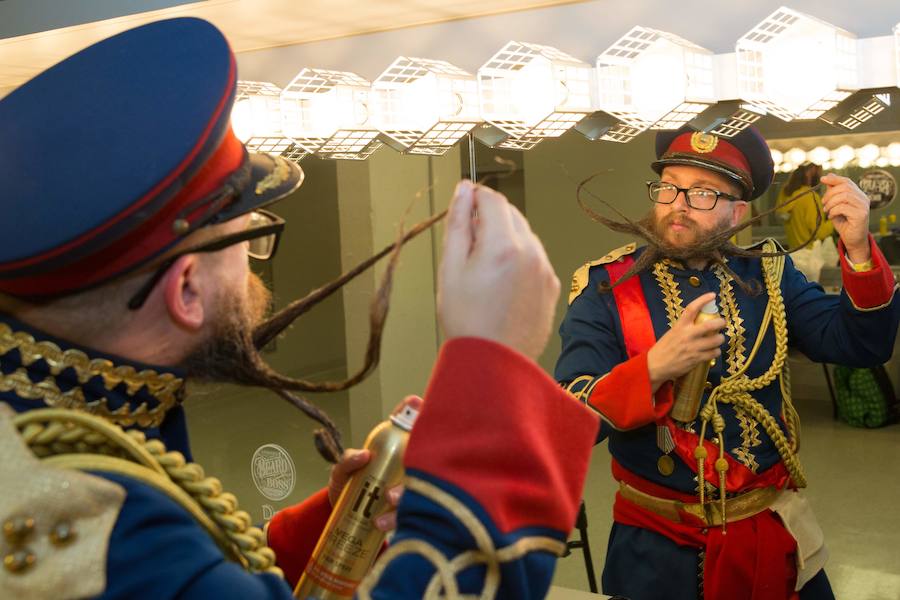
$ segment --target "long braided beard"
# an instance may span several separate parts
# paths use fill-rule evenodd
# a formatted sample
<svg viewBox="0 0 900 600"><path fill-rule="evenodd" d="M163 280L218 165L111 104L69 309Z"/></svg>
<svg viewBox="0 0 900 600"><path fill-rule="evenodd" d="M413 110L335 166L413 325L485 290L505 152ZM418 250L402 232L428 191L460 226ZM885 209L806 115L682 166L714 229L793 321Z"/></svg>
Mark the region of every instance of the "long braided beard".
<svg viewBox="0 0 900 600"><path fill-rule="evenodd" d="M361 382L375 370L380 358L381 340L390 302L390 293L400 251L404 244L445 217L446 210L416 225L406 233L402 232L396 241L331 282L313 291L265 319L271 303L271 295L257 275L250 274L246 296L222 295L218 301L219 307L210 337L181 362L188 376L200 381L224 382L270 389L323 427L314 432L315 447L328 462L336 463L343 452L340 432L324 411L293 391L330 392L345 390ZM360 369L345 380L318 382L288 377L275 371L261 356L259 351L311 308L340 289L347 283L387 255L389 261L370 306L370 334L364 363Z"/></svg>
<svg viewBox="0 0 900 600"><path fill-rule="evenodd" d="M758 295L762 290L761 282L754 280L746 282L727 265L726 257L730 256L754 258L784 256L805 247L814 241L822 223L821 213L816 210L816 225L810 237L800 246L784 251L768 252L743 248L731 243L731 238L748 227L780 209L812 194L813 190L791 197L770 209L734 226L720 226L711 231L703 231L687 217L674 214L658 220L652 211L640 220L634 222L609 203L586 188L589 183L604 173L597 173L583 180L577 187L576 197L580 207L593 220L606 226L611 230L639 237L646 242L646 248L622 277L612 284L604 281L599 292L606 293L630 278L648 269L659 260L670 258L684 262L695 261L719 265L743 291L751 295ZM687 229L694 233L693 241L683 244L672 244L666 240L665 230L675 219L680 219ZM604 216L589 207L584 195L589 195L617 214L623 221L618 221Z"/></svg>

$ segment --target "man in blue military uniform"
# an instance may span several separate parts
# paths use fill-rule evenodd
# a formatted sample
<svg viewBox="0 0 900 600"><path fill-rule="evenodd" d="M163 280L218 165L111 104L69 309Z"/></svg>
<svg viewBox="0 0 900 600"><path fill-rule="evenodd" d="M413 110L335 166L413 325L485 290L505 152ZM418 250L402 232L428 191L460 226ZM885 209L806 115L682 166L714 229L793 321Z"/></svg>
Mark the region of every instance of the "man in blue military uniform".
<svg viewBox="0 0 900 600"><path fill-rule="evenodd" d="M582 267L574 275L568 310L560 329L563 344L555 378L603 417L600 439L608 439L614 478L620 483L603 579L604 593L625 595L635 600L833 598L824 570L825 552L820 530L798 490L807 484L798 456L799 424L791 399L785 358L789 344L816 361L868 366L890 358L900 315L893 274L869 233L869 202L851 180L831 174L825 176L824 209L839 234L844 288L840 295L826 295L818 284L809 283L772 241L759 245L765 257L722 256L707 241L739 223L773 178L770 149L753 127L728 140L686 128L657 134L655 170L660 179L647 184L653 208L647 220L652 233L648 248L630 244ZM698 414L675 420L672 415L675 382L704 361L712 361ZM695 322L702 306L714 300L720 317ZM648 251L654 259L637 262Z"/></svg>
<svg viewBox="0 0 900 600"><path fill-rule="evenodd" d="M297 580L332 508L325 491L271 519L267 540L217 481L192 462L182 404L186 377L224 378L250 365L262 370L253 333L269 301L264 287L248 266L248 257L270 258L285 223L262 208L299 187L303 172L280 157L247 153L228 123L237 81L234 56L220 31L198 19L173 19L136 28L98 43L48 69L0 101L0 172L4 217L0 222L0 524L0 596L7 598L291 598L290 582ZM434 577L433 594L490 590L510 599L544 594L575 517L598 420L570 397L533 362L547 342L559 285L540 244L524 219L500 194L466 182L459 185L449 212L440 287L440 316L446 337L406 452L407 483L398 512L397 542L361 595L379 598L419 598ZM522 386L520 394L503 394L510 376ZM342 462L335 484L360 460ZM498 420L513 424L497 432Z"/></svg>

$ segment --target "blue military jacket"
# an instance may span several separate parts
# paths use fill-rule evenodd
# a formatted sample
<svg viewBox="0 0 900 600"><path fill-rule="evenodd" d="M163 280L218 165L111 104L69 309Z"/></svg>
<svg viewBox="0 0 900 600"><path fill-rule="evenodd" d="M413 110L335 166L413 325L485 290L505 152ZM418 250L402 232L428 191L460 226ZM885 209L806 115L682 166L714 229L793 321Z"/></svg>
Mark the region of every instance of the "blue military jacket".
<svg viewBox="0 0 900 600"><path fill-rule="evenodd" d="M190 502L178 501L171 480L154 486L150 478L108 468L87 437L72 438L72 428L86 411L104 419L88 419L111 440L122 433L109 422L139 430L190 457L181 400L182 374L109 356L56 339L0 314L0 449L7 453L0 467L0 521L6 526L2 550L11 559L0 579L0 597L205 598L292 598L290 588L277 573L249 573L241 567L237 551L211 532ZM373 599L420 598L432 579L446 573L464 594L495 586L498 598L542 598L549 586L555 561L574 522L598 425L596 417L566 394L530 360L499 344L477 339L458 339L445 342L411 438L405 461L409 477L398 515L399 527L383 574L365 586ZM23 418L44 418L46 406L70 409L47 417L48 427L24 425L18 436L8 414L10 405ZM62 544L48 543L57 531L75 531ZM465 553L475 560L450 567L450 560ZM214 502L231 504L212 483ZM518 394L504 394L509 380L517 383ZM498 420L507 423L501 436L494 425ZM250 518L234 516L228 523L239 523ZM129 444L113 444L113 455ZM180 460L167 454L168 463L178 465ZM74 466L90 476L58 466ZM247 532L241 544L253 542Z"/></svg>
<svg viewBox="0 0 900 600"><path fill-rule="evenodd" d="M777 289L783 299L787 322L788 345L815 361L863 367L883 363L891 356L900 315L900 303L893 294L884 306L863 310L856 308L846 290L837 295L826 294L818 284L808 281L787 257ZM691 269L672 261L664 261L639 275L656 340L670 329L671 314L706 292L716 292L720 310L729 322L721 355L709 371L707 388L717 386L724 375L734 372L749 354L759 332L769 298L764 286L756 297L745 292L718 268ZM572 392L584 390L629 358L626 353L623 326L613 293L600 293L597 285L610 279L602 259L586 265L587 277L573 288L573 297L560 329L562 348L555 372L556 379L565 386L577 381ZM628 430L619 430L604 421L598 440L608 438L611 455L620 465L643 478L686 494L697 492L696 467L676 459L674 472L664 476L656 465L661 453L657 440L657 427L652 423ZM737 412L732 405L719 403L718 409L725 421L725 445L727 453L755 473L761 473L781 460L770 436L755 420ZM785 431L785 397L777 379L752 394ZM773 364L776 334L770 325L746 374L752 378L760 376ZM764 283L762 261L754 258L728 258L728 266L745 281ZM697 422L684 427L698 434ZM624 249L612 254L610 260L629 251ZM644 248L630 249L638 257ZM591 398L583 398L591 406Z"/></svg>

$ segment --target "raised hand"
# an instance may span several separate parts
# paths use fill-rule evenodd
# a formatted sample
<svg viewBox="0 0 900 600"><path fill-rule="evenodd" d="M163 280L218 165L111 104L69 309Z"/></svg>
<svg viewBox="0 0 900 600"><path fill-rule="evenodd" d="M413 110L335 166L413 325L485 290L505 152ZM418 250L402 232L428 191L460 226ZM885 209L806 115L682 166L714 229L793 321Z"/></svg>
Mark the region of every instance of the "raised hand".
<svg viewBox="0 0 900 600"><path fill-rule="evenodd" d="M847 256L851 262L859 264L867 261L871 258L871 254L868 240L869 226L870 200L851 179L830 173L821 178L821 183L826 185L827 189L823 197L823 209L827 217L831 220L845 247Z"/></svg>
<svg viewBox="0 0 900 600"><path fill-rule="evenodd" d="M649 350L647 360L652 389L655 390L666 381L673 380L689 371L701 361L709 361L721 355L720 347L726 339L720 332L727 324L723 318L709 320L699 324L694 323L702 307L709 302L715 300L715 294L711 292L699 297L690 303L670 330L663 335Z"/></svg>
<svg viewBox="0 0 900 600"><path fill-rule="evenodd" d="M464 181L458 185L449 210L444 246L444 254L439 273L438 312L441 325L448 338L470 336L485 338L504 344L534 359L542 352L549 338L560 289L560 285L541 243L532 231L524 216L500 194L488 188Z"/></svg>

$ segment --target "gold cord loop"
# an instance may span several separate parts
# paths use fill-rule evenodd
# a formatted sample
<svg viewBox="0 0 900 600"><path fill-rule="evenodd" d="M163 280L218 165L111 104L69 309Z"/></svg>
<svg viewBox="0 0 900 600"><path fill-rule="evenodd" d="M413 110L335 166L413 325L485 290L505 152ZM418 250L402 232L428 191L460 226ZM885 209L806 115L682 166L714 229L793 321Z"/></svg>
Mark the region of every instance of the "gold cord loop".
<svg viewBox="0 0 900 600"><path fill-rule="evenodd" d="M356 591L359 600L371 600L371 591L391 562L402 556L410 554L421 556L431 564L436 571L425 590L423 600L490 600L495 597L500 585L500 564L517 560L529 552L544 551L560 557L565 550L565 543L548 537L525 537L506 547L496 549L486 528L471 511L468 507L451 495L432 484L418 478L408 477L404 482L407 489L426 497L451 513L468 531L478 546L477 550L465 552L450 560L438 549L423 540L409 539L392 544L380 558ZM484 565L486 569L484 586L478 596L460 595L456 581L458 573L476 565Z"/></svg>
<svg viewBox="0 0 900 600"><path fill-rule="evenodd" d="M697 462L699 502L705 504L705 464L708 454L703 444L706 434L707 425L711 425L719 447L719 456L715 463L718 474L720 500L724 511L726 494L725 483L728 464L725 458L724 419L717 409L718 403L731 404L735 409L761 425L772 440L796 487L806 487L806 479L797 454L799 450L799 418L791 400L789 374L787 362L788 342L787 318L780 286L785 262L783 256L762 258L762 268L768 300L760 328L750 353L744 359L743 321L740 317L730 281L720 266L713 267L720 281L720 303L727 326L729 344L726 358L729 372L711 392L698 417L701 422L699 442L694 455ZM653 272L663 293L669 325L673 326L684 310L678 286L669 269L671 262L663 259L654 265ZM751 393L760 390L773 383L777 377L783 401L783 415L787 436L776 419ZM753 362L771 324L775 337L775 350L772 363L762 375L751 379L745 372ZM766 241L763 251L770 252L776 250L772 241Z"/></svg>
<svg viewBox="0 0 900 600"><path fill-rule="evenodd" d="M123 431L120 427L92 415L70 409L41 409L18 414L13 421L32 452L44 461L61 467L112 472L129 476L162 491L186 509L208 532L227 556L252 572L265 572L284 576L276 565L274 552L266 546L264 532L251 525L251 519L246 512L238 510L235 497L223 491L220 480L205 475L201 466L195 463L187 463L181 453L167 450L160 440L149 440L138 430Z"/></svg>

